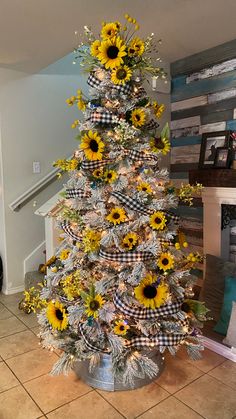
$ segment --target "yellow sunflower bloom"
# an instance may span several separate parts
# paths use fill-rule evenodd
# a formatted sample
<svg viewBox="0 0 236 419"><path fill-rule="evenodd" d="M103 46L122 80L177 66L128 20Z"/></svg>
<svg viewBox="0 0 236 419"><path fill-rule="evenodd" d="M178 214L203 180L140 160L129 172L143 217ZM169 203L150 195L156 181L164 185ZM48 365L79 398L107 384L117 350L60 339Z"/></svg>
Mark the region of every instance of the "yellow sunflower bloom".
<svg viewBox="0 0 236 419"><path fill-rule="evenodd" d="M46 310L46 316L53 329L56 329L61 331L65 329L67 329L66 328L68 324L68 320L65 308L64 307L59 301L54 302L50 301L52 302L49 302Z"/></svg>
<svg viewBox="0 0 236 419"><path fill-rule="evenodd" d="M95 251L99 248L100 244L101 237L101 233L97 231L91 230L85 230L82 241L84 246L84 251L87 253Z"/></svg>
<svg viewBox="0 0 236 419"><path fill-rule="evenodd" d="M117 173L113 170L106 170L104 173L104 180L108 183L113 183L117 178Z"/></svg>
<svg viewBox="0 0 236 419"><path fill-rule="evenodd" d="M101 37L105 40L113 38L117 35L118 29L118 27L116 23L111 22L104 25L101 31Z"/></svg>
<svg viewBox="0 0 236 419"><path fill-rule="evenodd" d="M102 158L102 154L104 150L105 145L101 139L97 132L94 132L90 130L82 137L81 145L80 143L80 148L84 150L85 157L89 160L101 160Z"/></svg>
<svg viewBox="0 0 236 419"><path fill-rule="evenodd" d="M159 137L154 137L150 139L150 146L152 151L157 153L161 153L164 155L165 155L169 152L171 147L168 139Z"/></svg>
<svg viewBox="0 0 236 419"><path fill-rule="evenodd" d="M103 169L101 168L97 168L99 169L95 169L92 173L92 174L95 178L100 179L102 178L104 173L103 174Z"/></svg>
<svg viewBox="0 0 236 419"><path fill-rule="evenodd" d="M137 244L138 240L138 235L135 233L128 233L123 239L122 243L122 247L127 250L132 250L133 247Z"/></svg>
<svg viewBox="0 0 236 419"><path fill-rule="evenodd" d="M131 69L128 66L124 65L124 66L113 69L111 75L111 79L113 83L119 85L124 84L131 79L132 73Z"/></svg>
<svg viewBox="0 0 236 419"><path fill-rule="evenodd" d="M147 193L148 194L152 194L153 192L151 187L150 184L149 184L146 182L142 182L138 184L137 189L138 191L142 191Z"/></svg>
<svg viewBox="0 0 236 419"><path fill-rule="evenodd" d="M101 44L100 40L96 40L91 44L90 51L90 52L93 57L97 57L99 52L99 48Z"/></svg>
<svg viewBox="0 0 236 419"><path fill-rule="evenodd" d="M166 271L172 269L173 269L174 265L174 258L172 254L168 252L164 252L166 253L161 253L161 254L157 261L157 265L161 270Z"/></svg>
<svg viewBox="0 0 236 419"><path fill-rule="evenodd" d="M144 43L140 38L136 37L131 42L128 48L128 55L131 56L140 56L144 53L145 49Z"/></svg>
<svg viewBox="0 0 236 419"><path fill-rule="evenodd" d="M123 320L119 320L114 323L116 324L113 329L113 330L115 334L119 335L123 336L121 335L126 335L128 329L130 328L128 324Z"/></svg>
<svg viewBox="0 0 236 419"><path fill-rule="evenodd" d="M125 221L126 219L126 214L124 209L123 208L115 207L115 209L114 207L106 218L107 220L115 225Z"/></svg>
<svg viewBox="0 0 236 419"><path fill-rule="evenodd" d="M151 227L155 230L163 230L165 229L167 220L166 220L164 212L160 211L158 211L156 212L150 216L150 220L149 223Z"/></svg>
<svg viewBox="0 0 236 419"><path fill-rule="evenodd" d="M147 274L143 279L138 286L134 288L134 293L137 300L143 305L148 308L155 309L159 307L165 303L167 299L168 295L168 285L161 281L158 285L157 277L151 274Z"/></svg>
<svg viewBox="0 0 236 419"><path fill-rule="evenodd" d="M60 256L59 255L60 260L65 260L69 257L70 251L69 249L65 249L61 251Z"/></svg>
<svg viewBox="0 0 236 419"><path fill-rule="evenodd" d="M92 317L97 318L99 314L99 310L103 305L105 302L100 294L96 294L93 296L88 296L85 302L86 311L85 309L85 311L88 316L88 317Z"/></svg>
<svg viewBox="0 0 236 419"><path fill-rule="evenodd" d="M131 118L132 124L136 127L140 127L144 125L146 121L146 114L144 110L140 108L136 108L138 109L134 109L131 113Z"/></svg>
<svg viewBox="0 0 236 419"><path fill-rule="evenodd" d="M159 118L160 118L163 113L165 109L165 108L164 104L159 105L158 102L154 101L152 104L153 109L156 117Z"/></svg>
<svg viewBox="0 0 236 419"><path fill-rule="evenodd" d="M123 57L127 55L126 50L125 52L126 47L121 38L120 37L116 37L116 38L106 40L101 42L101 44L99 48L98 58L105 67L107 69L113 69L113 68L121 66L122 63L123 65Z"/></svg>

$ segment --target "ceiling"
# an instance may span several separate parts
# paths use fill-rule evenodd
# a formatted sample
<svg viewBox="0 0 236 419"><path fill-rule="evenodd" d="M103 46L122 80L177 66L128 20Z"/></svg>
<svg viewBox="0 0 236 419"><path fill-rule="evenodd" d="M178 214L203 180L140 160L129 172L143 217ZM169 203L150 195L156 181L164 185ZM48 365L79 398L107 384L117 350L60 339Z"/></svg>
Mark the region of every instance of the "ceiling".
<svg viewBox="0 0 236 419"><path fill-rule="evenodd" d="M161 54L168 63L236 38L235 16L236 12L236 0L230 0L0 0L0 67L8 68L29 73L36 73L71 52L78 41L74 34L75 30L82 33L84 24L90 26L98 33L101 21L121 20L124 13L128 13L137 19L141 25L140 35L146 35L153 31L157 39L162 38Z"/></svg>

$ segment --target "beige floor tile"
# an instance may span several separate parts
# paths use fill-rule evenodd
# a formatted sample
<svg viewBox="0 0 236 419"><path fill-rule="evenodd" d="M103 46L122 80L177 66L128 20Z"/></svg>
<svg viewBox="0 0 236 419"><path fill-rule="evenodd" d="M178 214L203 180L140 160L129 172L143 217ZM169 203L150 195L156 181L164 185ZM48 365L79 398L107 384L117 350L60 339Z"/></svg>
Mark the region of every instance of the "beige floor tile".
<svg viewBox="0 0 236 419"><path fill-rule="evenodd" d="M167 399L163 401L156 406L152 408L138 418L141 419L157 419L157 418L161 419L165 418L166 419L198 419L202 418L202 417L174 397L172 396Z"/></svg>
<svg viewBox="0 0 236 419"><path fill-rule="evenodd" d="M166 363L165 368L163 374L155 382L172 394L179 390L202 375L204 373L189 363L178 358L168 355L166 358Z"/></svg>
<svg viewBox="0 0 236 419"><path fill-rule="evenodd" d="M236 363L233 362L229 360L228 360L222 364L209 372L210 375L216 378L225 384L230 386L234 389L236 390Z"/></svg>
<svg viewBox="0 0 236 419"><path fill-rule="evenodd" d="M44 374L49 373L53 365L58 359L57 355L46 350L40 349L36 349L17 356L13 358L6 360L6 362L21 382L25 382L40 376Z"/></svg>
<svg viewBox="0 0 236 419"><path fill-rule="evenodd" d="M42 413L23 388L21 385L0 394L0 419L35 419L41 417Z"/></svg>
<svg viewBox="0 0 236 419"><path fill-rule="evenodd" d="M124 415L129 419L134 418L153 406L170 395L163 389L154 383L135 390L127 391L107 392L99 390L98 391L101 395L115 407L118 411Z"/></svg>
<svg viewBox="0 0 236 419"><path fill-rule="evenodd" d="M0 392L6 391L7 390L20 384L19 383L19 382L11 371L4 362L0 362Z"/></svg>
<svg viewBox="0 0 236 419"><path fill-rule="evenodd" d="M217 366L223 363L226 359L220 355L206 348L204 350L202 353L202 359L197 361L191 360L187 354L186 350L183 348L177 352L177 356L183 360L184 360L190 363L194 366L198 368L202 371L206 373Z"/></svg>
<svg viewBox="0 0 236 419"><path fill-rule="evenodd" d="M199 413L199 414L208 419L232 419L232 417L236 415L236 391L225 385L212 377L208 375L204 375L197 380L175 394L175 397L180 400Z"/></svg>
<svg viewBox="0 0 236 419"><path fill-rule="evenodd" d="M39 324L38 326L34 327L31 329L33 333L37 336L39 334L40 330Z"/></svg>
<svg viewBox="0 0 236 419"><path fill-rule="evenodd" d="M0 320L4 320L10 317L12 317L12 313L2 304L0 302Z"/></svg>
<svg viewBox="0 0 236 419"><path fill-rule="evenodd" d="M92 419L90 418L99 419L119 419L124 418L119 413L100 396L94 391L86 395L79 398L47 415L47 419Z"/></svg>
<svg viewBox="0 0 236 419"><path fill-rule="evenodd" d="M62 375L56 376L44 375L26 383L25 387L29 393L45 414L46 413L55 409L92 390L91 388L77 378L75 374L72 372L67 376Z"/></svg>
<svg viewBox="0 0 236 419"><path fill-rule="evenodd" d="M27 327L32 328L36 327L38 324L38 322L36 314L33 313L27 314L23 312L20 312L17 316Z"/></svg>
<svg viewBox="0 0 236 419"><path fill-rule="evenodd" d="M18 304L19 302L23 297L23 293L21 292L19 293L14 294L10 295L7 295L0 293L0 302L6 306L13 303Z"/></svg>
<svg viewBox="0 0 236 419"><path fill-rule="evenodd" d="M18 319L14 316L13 316L4 320L0 320L0 338L3 337L8 336L13 334L27 329L27 327Z"/></svg>
<svg viewBox="0 0 236 419"><path fill-rule="evenodd" d="M24 353L28 351L30 351L34 349L38 349L38 346L39 340L32 331L27 330L1 339L0 340L0 354L3 359L7 359Z"/></svg>

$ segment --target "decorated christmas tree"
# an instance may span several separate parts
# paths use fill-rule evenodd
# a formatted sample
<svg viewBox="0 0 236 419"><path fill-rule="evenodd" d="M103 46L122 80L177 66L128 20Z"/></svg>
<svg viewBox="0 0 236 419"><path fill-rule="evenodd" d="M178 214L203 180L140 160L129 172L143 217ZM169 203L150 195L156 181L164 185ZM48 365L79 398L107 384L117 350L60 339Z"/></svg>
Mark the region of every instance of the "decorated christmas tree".
<svg viewBox="0 0 236 419"><path fill-rule="evenodd" d="M40 299L35 298L36 304L41 309L38 316L41 327L41 340L44 347L62 349L61 357L53 368L53 373L65 373L79 361L89 363L90 369L95 371L104 353L110 356L113 375L124 382L134 384L136 377L155 377L158 373L158 366L151 354L155 352L161 354L168 350L174 355L179 348L184 346L192 358L196 359L203 348L199 337L201 324L206 318L206 309L203 303L191 299L194 278L189 270L202 258L199 254L189 252L177 210L180 201L191 204L192 194L199 191L200 185L192 186L186 185L177 190L169 181L167 169L159 169L159 158L170 151L169 129L167 124L160 130L158 121L164 110L165 106L149 98L143 86L145 79L153 77L165 79L166 75L163 69L156 66L154 34L143 40L135 34L139 27L135 19L126 14L127 27L119 22L103 23L100 36L96 37L89 28L85 27L86 42L79 45L76 54L82 67L88 73L89 99L80 90L66 101L69 106L77 105L83 113L83 120L75 120L71 126L78 131L79 146L70 160L57 160L54 165L70 175L60 204L58 227L61 231L61 243L49 265Z"/></svg>

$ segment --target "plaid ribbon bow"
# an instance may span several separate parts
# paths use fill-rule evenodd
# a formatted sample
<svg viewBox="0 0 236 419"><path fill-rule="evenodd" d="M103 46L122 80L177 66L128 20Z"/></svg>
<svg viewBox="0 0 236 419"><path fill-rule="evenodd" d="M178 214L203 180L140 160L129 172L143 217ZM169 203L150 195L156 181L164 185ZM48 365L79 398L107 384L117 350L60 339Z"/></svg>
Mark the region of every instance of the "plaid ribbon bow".
<svg viewBox="0 0 236 419"><path fill-rule="evenodd" d="M155 120L151 119L146 125L145 123L144 129L148 130L157 129L155 128L159 127L159 125Z"/></svg>
<svg viewBox="0 0 236 419"><path fill-rule="evenodd" d="M152 211L145 208L145 206L139 203L139 202L134 199L119 192L112 192L111 195L118 199L123 205L132 210L137 211L144 214L148 215L152 213Z"/></svg>
<svg viewBox="0 0 236 419"><path fill-rule="evenodd" d="M75 233L71 227L71 225L69 221L65 220L60 224L60 226L66 234L74 240L77 240L75 241L81 242L81 237Z"/></svg>
<svg viewBox="0 0 236 419"><path fill-rule="evenodd" d="M108 261L123 262L133 262L146 261L154 258L155 257L151 252L143 251L123 252L116 253L100 250L99 255L102 258Z"/></svg>
<svg viewBox="0 0 236 419"><path fill-rule="evenodd" d="M126 342L125 346L128 348L136 347L137 348L149 347L166 346L175 346L179 344L185 337L185 335L183 334L167 334L161 333L156 336L151 338L141 336L133 338Z"/></svg>
<svg viewBox="0 0 236 419"><path fill-rule="evenodd" d="M150 153L146 153L142 151L132 150L125 150L125 154L127 157L128 158L135 161L153 161L158 162L159 160L159 158L155 155Z"/></svg>
<svg viewBox="0 0 236 419"><path fill-rule="evenodd" d="M108 164L113 162L115 160L113 159L106 159L106 160L88 161L84 160L81 165L81 168L85 170L94 170L98 168L106 166Z"/></svg>
<svg viewBox="0 0 236 419"><path fill-rule="evenodd" d="M114 121L114 116L111 112L107 111L104 110L104 111L97 112L99 111L91 112L89 117L90 118L88 118L91 122L96 123L108 124L117 123L116 117Z"/></svg>
<svg viewBox="0 0 236 419"><path fill-rule="evenodd" d="M81 189L72 188L70 189L66 189L66 198L87 198L91 196L91 193L89 192L87 192Z"/></svg>
<svg viewBox="0 0 236 419"><path fill-rule="evenodd" d="M87 82L90 87L99 89L101 87L102 81L101 81L92 73L90 73L89 78L88 76ZM113 85L114 90L115 89L120 93L126 95L130 95L132 92L132 87L128 84L124 84L126 85Z"/></svg>
<svg viewBox="0 0 236 419"><path fill-rule="evenodd" d="M128 316L141 320L145 320L149 319L152 320L156 319L160 317L169 316L175 314L180 311L184 300L183 298L179 298L173 303L164 305L154 310L149 308L133 308L128 306L124 303L121 301L120 294L116 292L113 300L114 304L120 312L121 311L124 315Z"/></svg>
<svg viewBox="0 0 236 419"><path fill-rule="evenodd" d="M104 353L107 352L90 343L86 336L85 337L84 328L84 324L80 323L79 326L79 331L85 343L87 348L92 351L97 352L102 352Z"/></svg>

